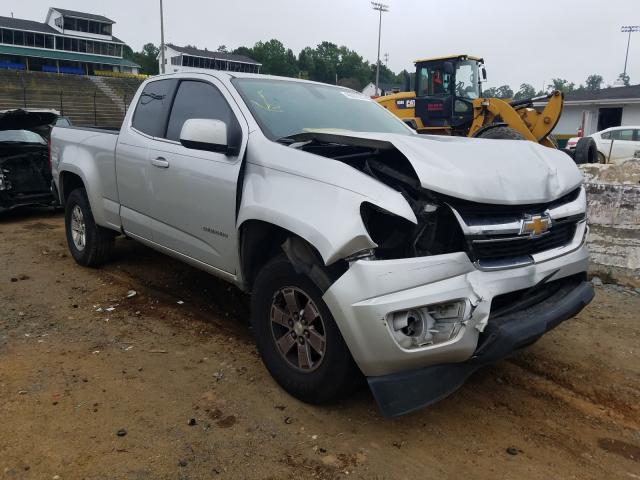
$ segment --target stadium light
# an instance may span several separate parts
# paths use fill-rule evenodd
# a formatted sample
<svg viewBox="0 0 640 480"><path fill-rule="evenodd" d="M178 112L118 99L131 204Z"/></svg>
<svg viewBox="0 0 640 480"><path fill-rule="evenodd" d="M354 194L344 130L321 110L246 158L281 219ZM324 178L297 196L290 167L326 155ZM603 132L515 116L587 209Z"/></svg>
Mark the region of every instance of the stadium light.
<svg viewBox="0 0 640 480"><path fill-rule="evenodd" d="M163 2L164 1L160 0L160 18L161 40L160 46L161 62L161 66L160 73L165 74L165 52L164 35L163 12Z"/></svg>
<svg viewBox="0 0 640 480"><path fill-rule="evenodd" d="M631 34L640 31L640 26L636 25L634 26L622 26L621 28L621 32L624 33L628 33L628 42L626 52L623 77L626 78L627 64L629 49Z"/></svg>
<svg viewBox="0 0 640 480"><path fill-rule="evenodd" d="M373 10L379 11L379 25L378 48L377 53L376 76L376 82L375 86L376 90L376 95L378 95L380 91L379 88L379 82L380 60L380 56L381 34L381 27L382 13L390 11L388 5L377 2L371 1L371 5Z"/></svg>

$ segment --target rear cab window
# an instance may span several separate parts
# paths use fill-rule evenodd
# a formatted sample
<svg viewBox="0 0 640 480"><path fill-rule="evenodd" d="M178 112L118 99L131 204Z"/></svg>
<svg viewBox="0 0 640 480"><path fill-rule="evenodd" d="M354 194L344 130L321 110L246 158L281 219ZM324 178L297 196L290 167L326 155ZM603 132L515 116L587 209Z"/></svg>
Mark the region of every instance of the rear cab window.
<svg viewBox="0 0 640 480"><path fill-rule="evenodd" d="M132 127L138 131L153 137L163 137L166 129L166 120L171 106L172 96L178 81L177 79L169 79L149 82L145 87L139 98L132 120Z"/></svg>

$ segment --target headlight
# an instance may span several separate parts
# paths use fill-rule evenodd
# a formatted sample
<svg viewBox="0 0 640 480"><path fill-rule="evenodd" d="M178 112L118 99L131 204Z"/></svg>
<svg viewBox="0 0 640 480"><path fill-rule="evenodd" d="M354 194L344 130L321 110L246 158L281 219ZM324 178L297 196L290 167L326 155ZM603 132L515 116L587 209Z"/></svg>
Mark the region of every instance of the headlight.
<svg viewBox="0 0 640 480"><path fill-rule="evenodd" d="M387 324L393 337L400 346L406 349L411 349L445 342L455 337L461 328L466 308L466 300L446 302L391 313L387 317Z"/></svg>

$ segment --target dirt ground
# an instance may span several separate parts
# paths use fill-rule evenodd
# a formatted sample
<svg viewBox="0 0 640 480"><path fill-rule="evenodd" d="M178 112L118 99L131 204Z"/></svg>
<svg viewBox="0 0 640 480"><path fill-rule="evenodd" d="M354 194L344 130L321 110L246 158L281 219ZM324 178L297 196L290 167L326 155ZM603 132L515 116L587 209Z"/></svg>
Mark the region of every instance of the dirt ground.
<svg viewBox="0 0 640 480"><path fill-rule="evenodd" d="M640 294L606 286L598 288L596 300L578 317L565 323L515 358L476 373L462 389L436 405L397 419L383 419L366 389L340 404L319 407L303 404L284 393L269 376L258 356L247 324L249 299L235 288L129 240L118 239L117 260L98 270L79 268L67 254L62 214L44 210L21 210L0 216L0 479L297 479L301 478L424 479L436 478L513 479L640 479Z"/></svg>

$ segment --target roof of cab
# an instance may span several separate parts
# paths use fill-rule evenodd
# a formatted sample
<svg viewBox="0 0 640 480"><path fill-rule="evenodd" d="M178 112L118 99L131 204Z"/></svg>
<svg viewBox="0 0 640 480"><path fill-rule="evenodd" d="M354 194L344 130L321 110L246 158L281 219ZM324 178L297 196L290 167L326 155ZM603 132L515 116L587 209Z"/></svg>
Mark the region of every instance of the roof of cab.
<svg viewBox="0 0 640 480"><path fill-rule="evenodd" d="M483 58L464 54L460 54L458 55L451 55L436 57L426 58L415 60L414 63L418 63L431 61L457 59L458 60L470 60L479 62L484 63Z"/></svg>

